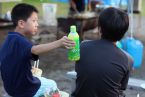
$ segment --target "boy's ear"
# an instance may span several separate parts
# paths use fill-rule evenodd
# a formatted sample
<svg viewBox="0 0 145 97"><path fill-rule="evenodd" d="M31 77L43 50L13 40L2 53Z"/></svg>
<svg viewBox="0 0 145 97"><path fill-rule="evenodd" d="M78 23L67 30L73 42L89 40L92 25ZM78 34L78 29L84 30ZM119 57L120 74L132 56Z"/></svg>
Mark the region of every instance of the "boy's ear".
<svg viewBox="0 0 145 97"><path fill-rule="evenodd" d="M25 22L24 20L20 20L18 21L18 25L20 28L24 28Z"/></svg>

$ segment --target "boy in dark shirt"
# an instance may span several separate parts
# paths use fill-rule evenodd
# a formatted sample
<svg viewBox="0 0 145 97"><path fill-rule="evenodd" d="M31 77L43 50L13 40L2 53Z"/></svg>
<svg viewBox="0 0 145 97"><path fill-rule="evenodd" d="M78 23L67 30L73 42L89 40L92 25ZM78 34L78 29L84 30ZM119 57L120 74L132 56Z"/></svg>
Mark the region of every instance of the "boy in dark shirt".
<svg viewBox="0 0 145 97"><path fill-rule="evenodd" d="M120 91L122 91L126 89L128 81L131 68L133 64L133 62L130 56L129 56L116 46L116 42L120 40L124 35L128 28L129 24L129 22L128 15L124 12L118 9L112 8L108 8L104 10L103 10L100 15L99 17L98 24L101 36L101 38L102 39L83 42L81 45L80 54L80 60L76 62L75 69L77 73L76 86L76 90L72 93L72 97L119 97Z"/></svg>
<svg viewBox="0 0 145 97"><path fill-rule="evenodd" d="M4 43L3 44L0 50L0 69L2 78L6 92L11 96L16 97L38 97L42 95L47 91L51 89L57 89L57 87L56 83L52 80L41 77L36 77L32 76L32 72L31 71L32 67L31 64L31 60L37 60L39 54L44 53L59 47L63 46L67 48L73 47L75 45L73 41L70 40L65 36L59 40L49 43L37 45L32 46L31 42L24 36L31 36L36 34L38 27L38 19L37 15L38 11L34 6L27 4L22 3L15 6L12 10L11 17L12 15L12 21L15 27L15 31L9 32Z"/></svg>

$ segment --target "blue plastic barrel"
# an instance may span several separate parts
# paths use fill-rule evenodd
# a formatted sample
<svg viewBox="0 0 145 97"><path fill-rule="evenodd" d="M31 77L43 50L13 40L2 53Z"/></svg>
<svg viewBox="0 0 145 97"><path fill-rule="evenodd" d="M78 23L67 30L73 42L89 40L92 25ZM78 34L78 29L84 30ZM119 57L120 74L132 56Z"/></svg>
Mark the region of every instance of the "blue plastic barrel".
<svg viewBox="0 0 145 97"><path fill-rule="evenodd" d="M123 45L123 49L129 53L132 57L134 61L133 67L136 68L140 68L142 63L143 55L143 46L142 42L133 38L126 38L128 39L124 40L124 44L121 45Z"/></svg>
<svg viewBox="0 0 145 97"><path fill-rule="evenodd" d="M122 46L122 49L126 51L127 51L127 41L130 41L130 37L125 37L127 38L123 38L120 42Z"/></svg>

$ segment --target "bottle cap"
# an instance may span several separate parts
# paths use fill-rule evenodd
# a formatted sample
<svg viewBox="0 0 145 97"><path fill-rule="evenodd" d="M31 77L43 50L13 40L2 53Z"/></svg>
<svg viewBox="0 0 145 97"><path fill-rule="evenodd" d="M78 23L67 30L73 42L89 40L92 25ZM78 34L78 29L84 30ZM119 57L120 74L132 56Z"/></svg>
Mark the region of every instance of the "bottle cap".
<svg viewBox="0 0 145 97"><path fill-rule="evenodd" d="M70 28L70 32L76 32L76 26L74 25L73 24Z"/></svg>

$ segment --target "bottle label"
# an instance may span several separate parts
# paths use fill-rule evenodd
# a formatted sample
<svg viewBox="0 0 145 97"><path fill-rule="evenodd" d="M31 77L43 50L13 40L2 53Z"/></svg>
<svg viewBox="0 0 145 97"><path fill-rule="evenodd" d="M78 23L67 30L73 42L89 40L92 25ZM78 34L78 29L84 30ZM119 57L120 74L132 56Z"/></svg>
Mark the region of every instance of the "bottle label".
<svg viewBox="0 0 145 97"><path fill-rule="evenodd" d="M76 44L74 48L70 50L69 49L68 55L68 59L72 61L76 61L80 59L80 50L79 39L78 39L74 42L76 42Z"/></svg>

